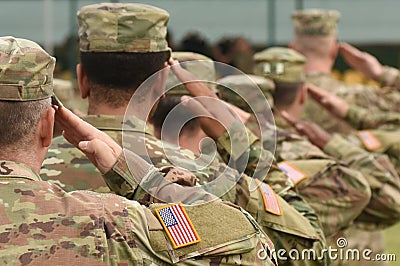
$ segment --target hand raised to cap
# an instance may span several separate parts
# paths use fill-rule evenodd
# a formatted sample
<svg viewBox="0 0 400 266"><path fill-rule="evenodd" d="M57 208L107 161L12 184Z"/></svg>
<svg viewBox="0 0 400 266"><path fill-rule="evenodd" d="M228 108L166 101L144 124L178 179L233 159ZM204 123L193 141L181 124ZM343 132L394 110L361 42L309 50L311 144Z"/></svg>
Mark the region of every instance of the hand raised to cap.
<svg viewBox="0 0 400 266"><path fill-rule="evenodd" d="M347 102L341 98L333 94L323 90L311 84L306 84L308 93L312 98L314 100L320 104L320 105L326 109L332 114L340 118L344 118L349 110L349 106Z"/></svg>
<svg viewBox="0 0 400 266"><path fill-rule="evenodd" d="M377 59L377 58L366 52L363 52L351 45L346 43L341 43L339 49L340 53L343 57L347 64L348 64L354 69L362 73L369 78L377 81L383 72L383 68L381 64Z"/></svg>
<svg viewBox="0 0 400 266"><path fill-rule="evenodd" d="M193 112L199 120L202 128L207 135L215 140L222 136L233 123L238 119L236 116L234 111L223 101L219 99L217 95L210 90L203 82L196 82L197 79L195 75L181 67L178 61L170 59L169 63L171 70L185 86L188 91L194 98L187 96L182 96L181 100L182 104Z"/></svg>
<svg viewBox="0 0 400 266"><path fill-rule="evenodd" d="M178 79L184 84L186 88L192 96L196 97L201 96L205 96L209 97L218 98L218 96L209 89L204 83L200 81L195 81L199 79L194 75L194 74L183 68L182 67L177 60L170 59L168 62L169 65L171 70Z"/></svg>
<svg viewBox="0 0 400 266"><path fill-rule="evenodd" d="M283 111L281 114L284 119L292 126L302 135L306 136L310 141L312 143L318 147L322 149L331 139L332 138L330 134L323 129L318 125L310 121L300 120L298 120L289 115L287 112Z"/></svg>
<svg viewBox="0 0 400 266"><path fill-rule="evenodd" d="M62 107L54 107L56 111L56 120L63 130L63 136L72 144L82 151L99 170L103 174L109 171L117 161L118 156L122 153L122 149L112 138L81 119L66 108Z"/></svg>

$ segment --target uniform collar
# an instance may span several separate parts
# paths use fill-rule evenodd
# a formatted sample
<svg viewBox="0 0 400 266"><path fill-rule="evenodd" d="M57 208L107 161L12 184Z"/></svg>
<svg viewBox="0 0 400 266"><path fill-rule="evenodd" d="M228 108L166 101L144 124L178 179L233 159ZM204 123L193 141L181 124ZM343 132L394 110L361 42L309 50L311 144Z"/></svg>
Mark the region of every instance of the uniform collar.
<svg viewBox="0 0 400 266"><path fill-rule="evenodd" d="M153 135L153 129L147 125L146 122L134 116L129 116L123 117L125 116L101 115L88 115L83 118L84 120L98 129L103 131L120 131L122 130L132 132L142 132Z"/></svg>
<svg viewBox="0 0 400 266"><path fill-rule="evenodd" d="M34 181L42 181L42 180L38 174L30 167L22 163L3 160L0 160L0 180L7 179L28 179Z"/></svg>

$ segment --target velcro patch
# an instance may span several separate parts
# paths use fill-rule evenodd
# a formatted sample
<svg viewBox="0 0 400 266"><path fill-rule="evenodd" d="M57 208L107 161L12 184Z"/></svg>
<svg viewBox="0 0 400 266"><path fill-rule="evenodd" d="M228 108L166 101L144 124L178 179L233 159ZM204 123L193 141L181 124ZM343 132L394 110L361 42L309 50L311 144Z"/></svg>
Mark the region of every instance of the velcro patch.
<svg viewBox="0 0 400 266"><path fill-rule="evenodd" d="M283 215L283 212L278 200L278 199L275 193L269 185L264 183L257 180L259 184L258 188L259 188L260 191L263 198L264 204L265 209L266 211L279 216Z"/></svg>
<svg viewBox="0 0 400 266"><path fill-rule="evenodd" d="M291 180L295 185L307 177L307 175L292 165L287 162L282 162L278 163L278 168L286 174Z"/></svg>
<svg viewBox="0 0 400 266"><path fill-rule="evenodd" d="M382 145L380 141L369 131L367 130L363 130L365 131L359 131L358 130L357 135L360 139L364 145L368 150L375 150L381 147Z"/></svg>
<svg viewBox="0 0 400 266"><path fill-rule="evenodd" d="M190 245L201 241L199 236L190 219L181 203L177 203L158 208L155 209L156 214L165 230L171 242L174 249Z"/></svg>

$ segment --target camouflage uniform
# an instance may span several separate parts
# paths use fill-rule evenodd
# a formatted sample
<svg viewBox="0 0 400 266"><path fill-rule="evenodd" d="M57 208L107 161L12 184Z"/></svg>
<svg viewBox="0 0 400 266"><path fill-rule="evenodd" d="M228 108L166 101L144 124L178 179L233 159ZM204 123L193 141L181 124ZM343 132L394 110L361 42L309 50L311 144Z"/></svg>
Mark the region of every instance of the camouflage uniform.
<svg viewBox="0 0 400 266"><path fill-rule="evenodd" d="M134 201L111 194L100 194L88 191L83 191L68 193L57 186L42 180L33 168L19 162L8 161L3 158L0 162L0 189L2 197L0 208L1 247L0 256L3 265L42 265L49 262L58 265L82 264L93 265L168 265L174 263L181 265L232 265L236 264L255 265L274 265L268 254L261 259L258 255L260 250L268 253L272 243L248 214L218 201L196 206L187 206L187 216L192 218L193 226L204 239L199 242L176 250L171 247L165 230L161 222L154 213L156 207L164 207L165 205L153 205L147 208ZM54 97L54 103L62 107L53 94L53 74L55 59L49 55L37 44L27 40L10 37L0 37L0 69L3 74L0 79L0 101L12 101L17 102L34 101ZM124 153L117 159L118 173L127 178L132 175L127 169ZM148 169L148 165L139 160L135 174L140 177L146 173L137 169ZM216 197L201 191L197 194L200 201ZM228 221L231 225L221 224L219 219L215 219L216 213ZM129 160L139 159L136 155L130 153ZM117 172L110 170L107 175L118 176ZM206 220L210 227L201 226ZM155 171L151 174L161 176L160 172ZM216 237L217 233L225 235L224 237ZM243 231L233 229L239 226Z"/></svg>
<svg viewBox="0 0 400 266"><path fill-rule="evenodd" d="M276 192L281 192L285 200L273 193L285 215L277 215L267 212L260 189L250 190L252 179L244 174L242 178L235 169L226 168L226 163L215 160L209 167L196 171L197 182L209 182L221 174L223 170L228 169L225 175L232 180L239 180L235 187L222 196L249 210L260 224L265 232L271 235L277 248L284 247L288 250L295 247L300 251L306 248L315 248L319 253L325 245L324 237L319 227L319 221L313 210L293 191L286 187L287 177L275 167L269 172L267 180L281 180L282 187ZM78 13L80 40L81 51L100 52L150 52L165 51L169 49L164 41L168 14L162 10L157 16L141 17L129 12L124 12L128 5L114 4L101 4L84 7ZM135 134L127 134L133 145L142 142L147 151L135 151L142 155L149 152L151 162L157 167L172 166L164 151L166 147L179 158L182 167L189 168L195 164L196 155L191 152L172 145L163 144L150 134L146 133L143 126L145 122L135 117L129 117L125 120L120 117L107 117L100 115L86 117L87 120L96 120L105 127L115 140L120 141L122 135L121 128L127 126ZM59 169L69 169L65 171L71 173L76 169L80 176L85 171L90 169L79 169L83 161L80 154L77 161L70 155L77 154L76 151L67 151L70 147L66 146L64 141L60 141L57 146L51 149L59 158L68 153L66 161L57 161L52 157L48 157L42 173L52 175L53 180L64 174ZM109 187L118 194L131 199L137 199L144 203L149 204L155 200L141 189L138 180L114 175L104 177ZM182 194L161 187L153 186L159 193L170 196L169 200L174 201L181 199ZM154 24L151 28L144 33L139 31L142 27L131 27L131 21L147 25ZM326 257L320 261L309 261L308 264L326 264ZM110 36L130 36L133 38L110 38ZM138 40L131 36L142 36L146 41ZM110 126L102 123L104 119L114 125ZM180 183L179 175L171 179ZM265 154L266 158L271 160L272 154ZM153 180L145 179L149 184L154 185ZM115 28L113 24L121 24L121 27ZM215 192L213 187L209 187L210 192ZM294 262L290 264L296 265L301 262ZM119 17L118 12L124 14ZM182 200L190 200L189 197ZM52 169L57 164L56 168Z"/></svg>
<svg viewBox="0 0 400 266"><path fill-rule="evenodd" d="M381 92L376 91L372 88L368 88L361 86L351 88L344 83L334 80L330 74L318 73L310 73L307 77L307 81L312 83L324 89L335 91L336 94L344 98L349 102L353 102L364 105L374 105L377 110L379 108L388 110L397 108L395 101L391 99L388 95L380 95ZM322 36L335 35L337 31L336 23L339 17L338 13L334 11L307 10L295 12L292 17L295 29L297 35L314 36ZM387 193L389 189L385 189L385 181L388 180L391 188L398 189L397 183L392 181L396 180L396 175L379 174L371 179L371 174L364 170L364 174L372 187L372 193L377 201L384 204L391 204L390 208L383 211L384 215L373 215L375 220L385 220L385 224L393 222L385 219L393 217L396 222L398 219L398 209L397 204L391 200L391 195L388 201L379 200L381 190L376 188L376 183L381 188L383 193ZM304 117L320 125L329 132L334 132L349 133L354 132L350 125L334 117L314 102L308 101L307 103ZM348 148L348 143L344 142L338 142L335 150L342 150L346 152ZM358 239L357 238L349 239L350 247L356 247ZM385 173L381 166L374 163L371 167L380 169L379 173ZM359 162L368 162L362 155ZM382 247L374 247L373 250L379 251ZM372 224L367 218L367 223ZM370 234L367 230L364 234ZM361 170L364 168L356 168ZM379 234L382 238L382 233Z"/></svg>
<svg viewBox="0 0 400 266"><path fill-rule="evenodd" d="M383 71L378 81L379 81L382 87L388 86L389 87L394 87L398 89L399 91L400 87L400 72L398 69L391 67L387 66L383 66Z"/></svg>
<svg viewBox="0 0 400 266"><path fill-rule="evenodd" d="M390 111L399 112L400 110L398 103L399 99L398 92L390 93L360 84L350 84L334 79L331 74L323 73L307 73L307 81L342 98L351 104L355 104L367 108L371 111ZM340 16L337 11L327 10L304 10L295 12L292 16L292 19L296 34L301 35L324 36L337 34L337 22ZM331 115L325 110L313 101L309 101L307 104L304 117L320 125L329 132L338 132L346 134L350 133L352 129L349 125L344 123Z"/></svg>
<svg viewBox="0 0 400 266"><path fill-rule="evenodd" d="M395 198L399 197L400 189L399 184L400 180L396 172L392 168L389 161L384 156L376 155L374 158L372 154L360 148L360 145L354 145L335 133L332 138L324 147L325 152L346 163L353 168L361 171L371 187L372 192L372 196L371 200L360 216L356 220L357 225L368 229L384 228L397 222L400 218L400 205L396 203ZM259 63L255 71L270 77L277 81L290 82L304 82L304 68L305 58L300 54L288 48L281 48L280 47L267 49L255 55L255 57ZM296 143L297 151L300 156L296 158L301 158L301 153L306 159L308 153L313 154L318 154L315 149ZM276 118L277 123L282 127L287 128L286 122L280 118ZM278 70L276 65L282 63L280 74L273 70ZM258 66L263 63L263 68ZM282 150L283 154L288 153ZM280 88L275 88L276 92ZM291 133L287 129L286 133ZM289 153L289 157L294 155ZM303 152L299 151L304 148Z"/></svg>
<svg viewBox="0 0 400 266"><path fill-rule="evenodd" d="M352 222L362 211L369 201L370 192L369 187L363 176L359 173L346 167L346 166L327 155L307 140L288 130L286 125L286 129L277 128L277 145L275 153L277 159L281 166L286 165L295 169L304 174L303 180L295 179L292 172L288 171L289 176L301 195L305 198L316 211L322 223L325 236L329 237L334 235L341 230L348 227ZM239 90L243 88L252 86L252 84L246 84L246 80L238 81L238 76L228 76L218 81L219 84L230 88L235 87ZM224 100L234 104L242 102L237 100L237 96L232 93L226 94L220 85L220 92ZM269 80L259 77L259 80L266 80L261 88L264 94L270 94L269 98L272 98L273 90ZM247 121L246 125L253 124L252 128L259 128L256 119L251 119ZM275 122L281 125L280 120L275 117ZM336 220L331 218L336 216Z"/></svg>
<svg viewBox="0 0 400 266"><path fill-rule="evenodd" d="M388 131L397 131L400 127L400 114L397 112L373 112L371 113L368 109L353 105L350 105L349 109L344 119L356 129L358 130L367 129L378 129Z"/></svg>

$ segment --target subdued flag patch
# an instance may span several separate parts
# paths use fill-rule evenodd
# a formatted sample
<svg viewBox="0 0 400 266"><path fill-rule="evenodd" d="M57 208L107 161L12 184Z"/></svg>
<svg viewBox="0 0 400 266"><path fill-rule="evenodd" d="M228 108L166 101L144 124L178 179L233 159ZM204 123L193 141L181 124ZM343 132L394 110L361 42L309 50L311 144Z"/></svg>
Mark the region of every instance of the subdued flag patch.
<svg viewBox="0 0 400 266"><path fill-rule="evenodd" d="M358 130L357 135L360 139L364 145L368 150L375 150L381 147L382 145L380 141L369 131L367 130L363 130L365 131L359 131Z"/></svg>
<svg viewBox="0 0 400 266"><path fill-rule="evenodd" d="M282 171L291 179L294 184L298 184L301 181L307 177L307 175L292 165L287 162L282 162L278 163L278 168Z"/></svg>
<svg viewBox="0 0 400 266"><path fill-rule="evenodd" d="M258 181L259 185L258 187L262 195L264 203L265 209L266 211L276 215L281 216L283 213L277 197L275 193L269 185L262 182Z"/></svg>
<svg viewBox="0 0 400 266"><path fill-rule="evenodd" d="M196 243L201 241L201 240L190 219L181 203L178 203L155 209L156 213L168 236L171 242L174 249L182 247Z"/></svg>

